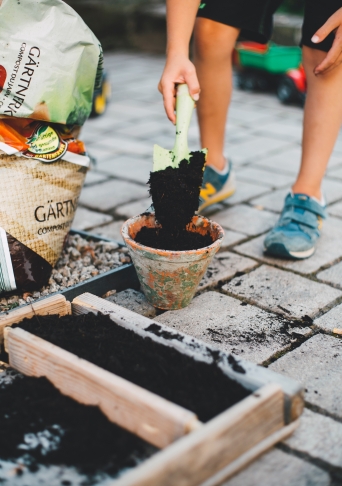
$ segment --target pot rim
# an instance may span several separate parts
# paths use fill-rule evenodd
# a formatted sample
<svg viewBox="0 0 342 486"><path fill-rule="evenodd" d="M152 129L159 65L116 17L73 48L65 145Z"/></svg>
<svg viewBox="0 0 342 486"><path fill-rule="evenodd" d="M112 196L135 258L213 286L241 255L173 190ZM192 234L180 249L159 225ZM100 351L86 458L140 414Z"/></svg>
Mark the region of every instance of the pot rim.
<svg viewBox="0 0 342 486"><path fill-rule="evenodd" d="M135 249L146 251L150 253L157 254L160 256L167 256L172 255L179 256L187 254L188 255L196 255L205 253L213 251L218 245L219 248L224 237L224 231L222 227L217 223L204 216L200 215L195 215L194 217L200 218L213 225L218 232L219 236L213 243L205 247L200 248L192 250L170 250L158 249L151 247L143 245L137 242L129 235L128 230L129 226L134 222L140 219L145 216L152 215L154 216L154 213L143 213L128 219L124 222L121 229L121 233L125 243Z"/></svg>

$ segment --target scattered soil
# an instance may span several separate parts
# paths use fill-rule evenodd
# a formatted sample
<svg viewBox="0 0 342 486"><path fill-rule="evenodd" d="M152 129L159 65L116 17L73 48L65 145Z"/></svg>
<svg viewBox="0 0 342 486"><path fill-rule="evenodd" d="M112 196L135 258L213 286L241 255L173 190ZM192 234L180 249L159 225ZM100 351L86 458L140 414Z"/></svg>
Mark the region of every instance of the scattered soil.
<svg viewBox="0 0 342 486"><path fill-rule="evenodd" d="M117 325L107 316L100 315L96 316L90 314L75 316L42 316L26 319L13 327L20 327L89 361L196 413L201 421L207 421L248 396L250 392L237 383L226 376L217 365L217 360L210 364L197 361L181 353L170 347L159 344L149 338L144 338L129 330Z"/></svg>
<svg viewBox="0 0 342 486"><path fill-rule="evenodd" d="M204 235L184 230L179 231L176 237L172 236L162 228L151 228L143 227L136 236L135 241L143 245L153 248L175 251L181 251L192 250L205 247L211 245L213 242L212 238L210 234Z"/></svg>
<svg viewBox="0 0 342 486"><path fill-rule="evenodd" d="M0 384L0 428L3 440L0 441L0 459L20 462L32 472L39 470L39 464L73 466L81 473L91 476L105 473L113 477L123 468L136 466L138 460L145 459L157 450L136 436L108 421L97 407L82 405L63 395L45 378L32 378L19 375L13 381ZM0 483L2 482L0 468Z"/></svg>
<svg viewBox="0 0 342 486"><path fill-rule="evenodd" d="M178 168L168 167L162 171L151 172L149 181L150 191L157 221L163 228L155 229L142 229L136 237L136 241L150 247L176 251L197 249L202 248L211 244L212 240L209 235L205 236L199 235L186 231L186 227L190 222L195 213L198 209L200 189L202 183L205 160L205 155L199 151L191 152L189 162L185 159L181 161Z"/></svg>

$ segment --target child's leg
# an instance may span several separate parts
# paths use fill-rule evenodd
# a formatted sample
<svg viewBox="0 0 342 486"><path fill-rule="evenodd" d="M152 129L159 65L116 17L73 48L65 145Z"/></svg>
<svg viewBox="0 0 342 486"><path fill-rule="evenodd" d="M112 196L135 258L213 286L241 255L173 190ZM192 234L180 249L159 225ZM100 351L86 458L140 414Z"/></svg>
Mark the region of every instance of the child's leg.
<svg viewBox="0 0 342 486"><path fill-rule="evenodd" d="M204 18L197 18L195 28L195 64L201 89L201 94L197 109L202 147L209 148L207 163L219 170L224 168L225 162L223 153L224 145L226 119L232 91L232 52L240 29Z"/></svg>
<svg viewBox="0 0 342 486"><path fill-rule="evenodd" d="M305 105L302 157L300 172L292 189L294 193L301 193L321 199L321 183L342 122L342 65L325 74L317 76L313 72L315 67L326 57L326 53L303 45L303 62L308 82L307 97Z"/></svg>

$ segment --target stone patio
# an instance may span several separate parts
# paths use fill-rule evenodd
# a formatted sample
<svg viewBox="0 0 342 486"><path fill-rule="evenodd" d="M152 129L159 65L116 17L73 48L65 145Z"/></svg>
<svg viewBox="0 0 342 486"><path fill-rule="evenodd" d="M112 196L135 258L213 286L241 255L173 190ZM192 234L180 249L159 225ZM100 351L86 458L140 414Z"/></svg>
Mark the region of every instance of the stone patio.
<svg viewBox="0 0 342 486"><path fill-rule="evenodd" d="M225 484L229 486L252 486L261 484L269 486L336 486L342 484L342 195L342 131L331 160L324 183L330 218L326 223L315 255L310 260L291 262L265 257L262 251L263 238L276 220L286 194L299 167L302 109L294 106L282 106L273 94L256 94L234 91L227 131L226 153L234 162L237 174L238 186L236 194L225 202L213 207L205 213L225 227L226 235L222 250L216 257L200 286L198 294L188 308L157 315L156 320L189 333L250 360L292 377L302 383L306 390L306 408L299 427L293 436L272 450ZM145 210L150 204L146 185L152 165L153 143L172 148L174 139L174 128L166 118L157 85L163 66L163 57L119 53L106 55L106 67L113 87L113 98L104 116L86 122L82 135L89 151L98 161L87 177L74 224L75 228L121 240L120 227L124 220ZM195 116L190 127L189 145L192 150L200 146ZM129 300L126 294L120 301L125 306ZM140 302L138 308L145 308Z"/></svg>

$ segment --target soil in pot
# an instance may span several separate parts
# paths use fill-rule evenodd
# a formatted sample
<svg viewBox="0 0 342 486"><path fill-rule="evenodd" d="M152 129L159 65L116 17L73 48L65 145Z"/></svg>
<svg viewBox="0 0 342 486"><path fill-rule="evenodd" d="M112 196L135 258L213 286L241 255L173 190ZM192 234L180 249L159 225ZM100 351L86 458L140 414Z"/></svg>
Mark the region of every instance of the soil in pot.
<svg viewBox="0 0 342 486"><path fill-rule="evenodd" d="M18 326L95 364L153 392L196 413L201 421L207 421L248 396L251 392L243 388L240 384L226 376L217 365L218 353L213 353L213 363L209 364L198 361L177 351L173 348L157 343L149 338L145 338L112 322L108 316L90 314L75 316L40 316L22 321Z"/></svg>
<svg viewBox="0 0 342 486"><path fill-rule="evenodd" d="M87 476L87 485L98 483L98 479L104 479L104 475L114 477L124 468L135 467L137 463L145 459L158 450L136 436L110 422L97 407L82 405L63 395L45 378L32 378L17 374L10 379L0 380L0 427L2 440L0 442L0 460L13 462L18 465L17 474L23 474L23 470L36 472L43 466L75 467L78 473ZM4 470L0 468L0 482L8 482L2 477ZM67 481L52 484L72 484ZM34 480L29 484L35 484Z"/></svg>
<svg viewBox="0 0 342 486"><path fill-rule="evenodd" d="M198 209L200 189L202 182L205 157L202 151L191 152L190 160L183 159L178 168L168 167L161 171L151 172L149 181L150 191L157 221L162 228L149 228L145 227L134 237L137 242L149 247L175 251L192 250L205 247L213 243L212 236L189 232L185 229Z"/></svg>

